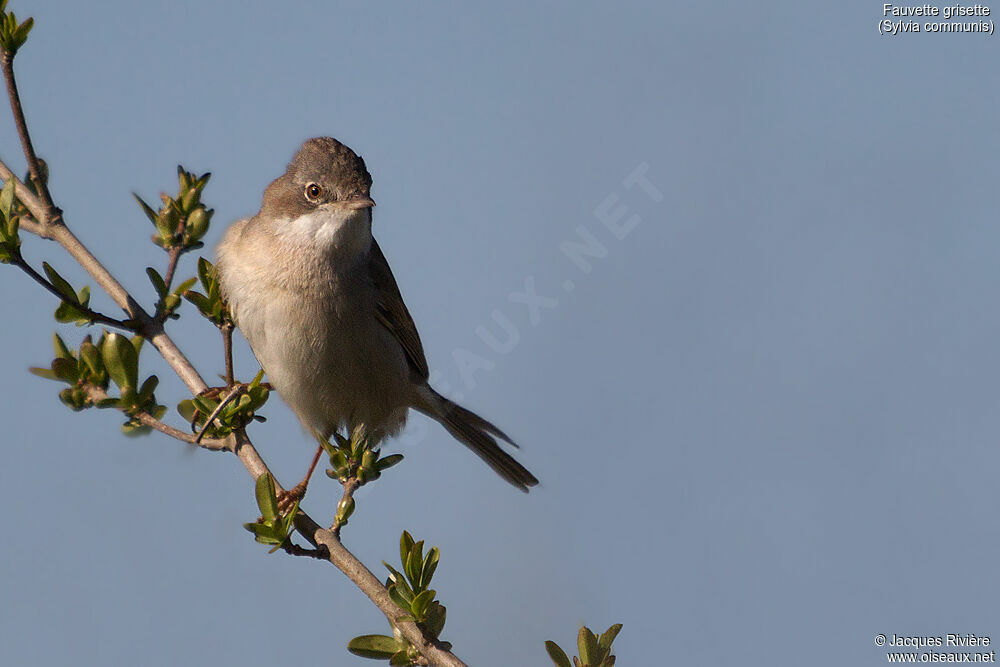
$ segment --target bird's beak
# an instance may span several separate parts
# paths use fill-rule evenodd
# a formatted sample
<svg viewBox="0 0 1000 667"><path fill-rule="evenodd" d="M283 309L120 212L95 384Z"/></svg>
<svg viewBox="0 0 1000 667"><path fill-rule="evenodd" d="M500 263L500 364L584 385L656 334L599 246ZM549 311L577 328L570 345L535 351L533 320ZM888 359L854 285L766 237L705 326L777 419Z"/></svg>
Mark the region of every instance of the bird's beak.
<svg viewBox="0 0 1000 667"><path fill-rule="evenodd" d="M344 201L343 205L350 210L359 210L374 207L375 203L369 196L358 196L357 197L353 197Z"/></svg>

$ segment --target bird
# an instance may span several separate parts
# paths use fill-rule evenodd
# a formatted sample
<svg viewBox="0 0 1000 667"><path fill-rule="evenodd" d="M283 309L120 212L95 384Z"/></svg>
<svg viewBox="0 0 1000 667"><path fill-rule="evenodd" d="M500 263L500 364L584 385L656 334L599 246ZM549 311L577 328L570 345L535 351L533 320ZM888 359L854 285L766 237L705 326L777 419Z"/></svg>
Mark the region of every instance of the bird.
<svg viewBox="0 0 1000 667"><path fill-rule="evenodd" d="M448 433L487 463L499 476L524 493L539 480L500 446L498 439L516 447L512 439L492 423L443 396L430 386L428 365L419 335L385 256L372 233L374 201L371 196L372 178L362 157L331 136L305 140L282 175L267 185L258 214L231 223L218 247L216 268L221 291L237 328L242 332L273 387L307 430L327 439L344 428L349 433L360 427L374 446L401 431L411 408L440 423ZM301 497L320 453L318 449L305 479L295 489Z"/></svg>

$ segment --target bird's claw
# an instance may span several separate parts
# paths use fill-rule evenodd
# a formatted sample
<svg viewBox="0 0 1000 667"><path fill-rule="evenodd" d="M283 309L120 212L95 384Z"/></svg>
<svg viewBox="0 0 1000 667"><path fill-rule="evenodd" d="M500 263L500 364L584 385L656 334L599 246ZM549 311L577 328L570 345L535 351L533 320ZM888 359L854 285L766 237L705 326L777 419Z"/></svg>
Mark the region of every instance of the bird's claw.
<svg viewBox="0 0 1000 667"><path fill-rule="evenodd" d="M280 514L284 514L291 510L295 503L301 501L304 497L307 487L305 480L289 490L282 491L277 494L277 506Z"/></svg>

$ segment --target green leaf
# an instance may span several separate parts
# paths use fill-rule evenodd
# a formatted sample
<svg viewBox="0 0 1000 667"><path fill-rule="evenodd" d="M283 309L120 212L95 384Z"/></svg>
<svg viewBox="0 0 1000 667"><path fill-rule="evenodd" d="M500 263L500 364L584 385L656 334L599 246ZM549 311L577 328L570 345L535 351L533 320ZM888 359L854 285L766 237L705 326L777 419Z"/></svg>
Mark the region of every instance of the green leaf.
<svg viewBox="0 0 1000 667"><path fill-rule="evenodd" d="M124 435L131 437L135 437L144 435L148 435L152 431L151 427L142 424L138 422L134 422L130 420L122 425L121 429Z"/></svg>
<svg viewBox="0 0 1000 667"><path fill-rule="evenodd" d="M438 547L432 547L427 556L423 562L419 579L420 581L420 586L426 588L430 583L440 558L440 553Z"/></svg>
<svg viewBox="0 0 1000 667"><path fill-rule="evenodd" d="M433 600L436 592L432 590L425 590L415 596L410 606L412 612L416 619L421 622L425 619L428 606Z"/></svg>
<svg viewBox="0 0 1000 667"><path fill-rule="evenodd" d="M199 257L197 265L198 275L202 285L208 291L214 281L214 266L207 260L203 257Z"/></svg>
<svg viewBox="0 0 1000 667"><path fill-rule="evenodd" d="M599 646L609 653L613 642L624 625L617 623L608 628L608 630L602 633L598 641Z"/></svg>
<svg viewBox="0 0 1000 667"><path fill-rule="evenodd" d="M339 525L345 525L348 521L349 517L353 514L355 507L355 500L351 497L345 497L338 504L335 517L336 523Z"/></svg>
<svg viewBox="0 0 1000 667"><path fill-rule="evenodd" d="M43 268L51 283L67 302L75 304L79 304L76 292L67 281L60 276L47 262L43 262Z"/></svg>
<svg viewBox="0 0 1000 667"><path fill-rule="evenodd" d="M164 299L163 304L166 311L172 313L179 306L181 302L181 298L176 294L168 294ZM177 318L179 316L174 315L170 316Z"/></svg>
<svg viewBox="0 0 1000 667"><path fill-rule="evenodd" d="M80 304L85 307L89 306L90 292L89 286L85 286L80 289L77 294L77 299Z"/></svg>
<svg viewBox="0 0 1000 667"><path fill-rule="evenodd" d="M258 506L266 523L271 523L276 519L278 515L276 495L274 481L270 474L266 473L257 478L255 486L255 494Z"/></svg>
<svg viewBox="0 0 1000 667"><path fill-rule="evenodd" d="M433 601L429 606L427 612L427 617L424 623L426 630L433 638L437 638L443 630L446 620L446 608L437 601Z"/></svg>
<svg viewBox="0 0 1000 667"><path fill-rule="evenodd" d="M132 342L121 334L115 333L109 333L105 339L102 352L105 367L111 378L119 388L136 387L138 380L138 356Z"/></svg>
<svg viewBox="0 0 1000 667"><path fill-rule="evenodd" d="M15 249L20 247L20 240L18 239L19 221L19 216L13 216L8 221L8 227L7 234L8 238L13 240Z"/></svg>
<svg viewBox="0 0 1000 667"><path fill-rule="evenodd" d="M158 296L163 297L167 291L167 287L164 280L156 270L152 267L146 267L146 273L150 280Z"/></svg>
<svg viewBox="0 0 1000 667"><path fill-rule="evenodd" d="M131 410L136 406L138 397L135 388L127 384L126 386L121 388L120 401L121 406L127 410Z"/></svg>
<svg viewBox="0 0 1000 667"><path fill-rule="evenodd" d="M61 302L55 311L54 316L56 320L61 323L78 322L83 323L87 323L91 320L86 313L78 307L70 303L65 302Z"/></svg>
<svg viewBox="0 0 1000 667"><path fill-rule="evenodd" d="M35 367L29 367L29 372L35 375L46 379L55 380L59 380L56 374L50 369Z"/></svg>
<svg viewBox="0 0 1000 667"><path fill-rule="evenodd" d="M208 298L197 291L188 290L183 293L183 297L193 304L205 317L211 317L212 304Z"/></svg>
<svg viewBox="0 0 1000 667"><path fill-rule="evenodd" d="M162 239L168 240L168 245L173 245L173 238L177 231L178 224L180 220L180 214L179 207L175 201L166 195L161 195L161 199L163 207L158 214L155 225Z"/></svg>
<svg viewBox="0 0 1000 667"><path fill-rule="evenodd" d="M272 525L261 523L245 523L244 528L253 533L257 542L263 544L279 544L284 541L284 537L276 527Z"/></svg>
<svg viewBox="0 0 1000 667"><path fill-rule="evenodd" d="M597 637L585 626L579 630L577 641L579 656L582 661L588 665L598 665L603 658L602 652L599 646Z"/></svg>
<svg viewBox="0 0 1000 667"><path fill-rule="evenodd" d="M404 456L401 454L393 454L379 459L376 464L376 469L381 472L395 465L403 460Z"/></svg>
<svg viewBox="0 0 1000 667"><path fill-rule="evenodd" d="M207 232L211 215L206 209L200 207L195 209L189 214L187 222L187 228L190 240L195 241L199 240Z"/></svg>
<svg viewBox="0 0 1000 667"><path fill-rule="evenodd" d="M193 277L186 280L176 287L173 291L173 293L178 294L182 293L186 291L197 282L197 278Z"/></svg>
<svg viewBox="0 0 1000 667"><path fill-rule="evenodd" d="M409 605L415 596L415 592L411 588L405 580L399 580L393 584L393 590L397 590L404 600L406 600L406 605L405 609L409 611Z"/></svg>
<svg viewBox="0 0 1000 667"><path fill-rule="evenodd" d="M329 458L331 465L335 468L346 468L348 464L347 456L342 450L336 449L330 454Z"/></svg>
<svg viewBox="0 0 1000 667"><path fill-rule="evenodd" d="M405 650L406 645L396 640L395 638L383 635L365 635L356 637L349 642L347 648L351 653L361 657L376 659L387 659L396 653L401 650Z"/></svg>
<svg viewBox="0 0 1000 667"><path fill-rule="evenodd" d="M258 386L251 386L247 391L247 395L250 399L250 403L249 406L251 410L255 410L265 404L269 396L269 391L266 387Z"/></svg>
<svg viewBox="0 0 1000 667"><path fill-rule="evenodd" d="M80 356L83 360L92 374L98 377L104 371L104 367L101 361L101 356L100 352L97 348L91 341L89 335L80 346Z"/></svg>
<svg viewBox="0 0 1000 667"><path fill-rule="evenodd" d="M196 409L194 402L189 399L187 399L180 402L177 406L178 413L189 423L193 422Z"/></svg>
<svg viewBox="0 0 1000 667"><path fill-rule="evenodd" d="M410 655L410 651L408 650L401 650L391 656L389 661L389 665L395 667L412 665L414 662Z"/></svg>
<svg viewBox="0 0 1000 667"><path fill-rule="evenodd" d="M557 667L573 667L565 652L553 641L550 640L545 642L546 651Z"/></svg>
<svg viewBox="0 0 1000 667"><path fill-rule="evenodd" d="M383 561L383 565L390 571L391 576L390 578L392 582L405 582L405 578L400 572L395 569L385 561Z"/></svg>
<svg viewBox="0 0 1000 667"><path fill-rule="evenodd" d="M407 597L403 592L403 588L406 584L395 584L389 588L389 595L392 600L397 606L405 611L410 611L410 605L412 601L412 597Z"/></svg>
<svg viewBox="0 0 1000 667"><path fill-rule="evenodd" d="M294 526L294 520L299 510L300 500L297 500L290 509L287 514L284 515L282 521L282 528L283 534L286 538L290 534Z"/></svg>
<svg viewBox="0 0 1000 667"><path fill-rule="evenodd" d="M55 353L58 358L72 359L74 356L68 347L57 333L54 336L53 341Z"/></svg>
<svg viewBox="0 0 1000 667"><path fill-rule="evenodd" d="M158 215L139 195L133 192L132 195L143 211L151 223L155 226L157 225Z"/></svg>
<svg viewBox="0 0 1000 667"><path fill-rule="evenodd" d="M79 374L78 365L76 361L72 359L58 358L53 361L51 366L52 370L56 377L71 384L76 382L79 378Z"/></svg>
<svg viewBox="0 0 1000 667"><path fill-rule="evenodd" d="M352 456L356 459L360 458L368 447L368 442L367 427L360 422L353 430L351 434L351 442Z"/></svg>
<svg viewBox="0 0 1000 667"><path fill-rule="evenodd" d="M33 25L33 18L29 17L15 30L12 39L13 43L12 46L14 51L18 50L26 41L29 33Z"/></svg>
<svg viewBox="0 0 1000 667"><path fill-rule="evenodd" d="M405 562L405 571L409 580L415 588L419 586L419 581L423 560L423 541L421 540L413 545L409 554Z"/></svg>
<svg viewBox="0 0 1000 667"><path fill-rule="evenodd" d="M213 412L218 403L216 400L203 396L195 396L192 400L196 408L207 416Z"/></svg>
<svg viewBox="0 0 1000 667"><path fill-rule="evenodd" d="M374 465L376 460L376 452L369 450L365 450L362 455L361 460L360 467L364 468L370 471L374 469Z"/></svg>
<svg viewBox="0 0 1000 667"><path fill-rule="evenodd" d="M401 536L400 545L400 560L405 569L406 560L413 546L414 542L413 538L408 532L404 530Z"/></svg>
<svg viewBox="0 0 1000 667"><path fill-rule="evenodd" d="M152 397L155 390L158 385L158 377L155 375L150 375L143 383L139 391L140 399L144 402L149 401Z"/></svg>

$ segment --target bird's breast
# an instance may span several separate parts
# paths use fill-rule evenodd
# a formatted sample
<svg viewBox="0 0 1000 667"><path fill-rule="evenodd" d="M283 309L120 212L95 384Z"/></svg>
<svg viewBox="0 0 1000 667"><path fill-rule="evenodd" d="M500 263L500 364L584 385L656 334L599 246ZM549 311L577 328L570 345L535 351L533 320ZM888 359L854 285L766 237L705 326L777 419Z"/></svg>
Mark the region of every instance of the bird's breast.
<svg viewBox="0 0 1000 667"><path fill-rule="evenodd" d="M363 266L353 270L342 270L298 256L299 265L287 276L274 268L262 271L259 266L241 266L239 262L227 262L224 280L228 300L235 319L272 384L304 424L328 435L339 427L364 423L372 431L390 435L402 428L408 407L412 402L409 370L403 351L391 334L376 319L374 294Z"/></svg>

